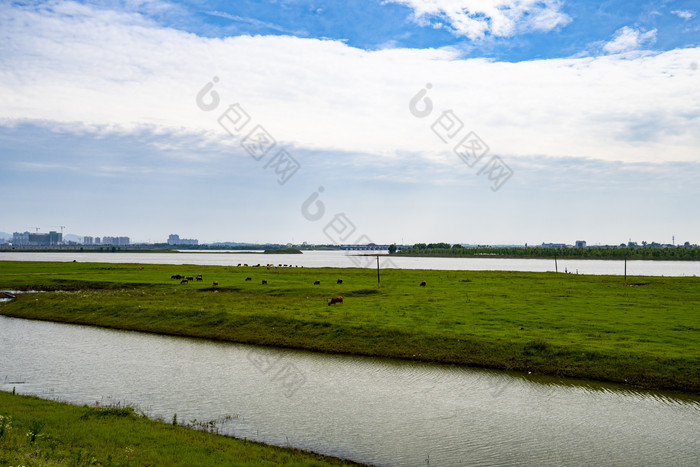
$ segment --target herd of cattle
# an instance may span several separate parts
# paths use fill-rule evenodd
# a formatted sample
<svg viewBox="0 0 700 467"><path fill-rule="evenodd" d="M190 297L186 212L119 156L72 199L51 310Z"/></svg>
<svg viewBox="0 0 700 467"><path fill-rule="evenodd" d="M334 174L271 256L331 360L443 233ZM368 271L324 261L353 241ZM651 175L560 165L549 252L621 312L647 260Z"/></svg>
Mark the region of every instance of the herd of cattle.
<svg viewBox="0 0 700 467"><path fill-rule="evenodd" d="M180 284L186 284L193 280L199 281L203 281L203 275L199 274L196 276L187 276L180 274L171 275L171 279L181 280ZM343 303L343 296L336 296L328 299L328 306L339 303ZM337 278L336 284L342 285L343 281L341 278ZM218 281L213 281L213 288L219 285ZM266 285L268 283L266 279L262 279L262 285ZM320 285L320 280L315 280L313 285ZM418 285L422 286L426 286L426 281L424 280ZM252 281L252 277L248 276L244 281ZM274 267L273 265L267 265L267 268ZM286 267L288 265L279 265L282 267ZM237 265L241 267L241 264ZM246 263L245 266L249 266ZM288 267L292 267L290 264ZM256 266L260 266L259 264Z"/></svg>

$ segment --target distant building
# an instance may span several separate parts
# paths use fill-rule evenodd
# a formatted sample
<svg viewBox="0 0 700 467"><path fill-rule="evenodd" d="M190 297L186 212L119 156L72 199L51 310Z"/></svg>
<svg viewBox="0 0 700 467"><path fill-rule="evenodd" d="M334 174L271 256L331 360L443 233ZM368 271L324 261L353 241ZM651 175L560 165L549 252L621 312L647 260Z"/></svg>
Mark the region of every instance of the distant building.
<svg viewBox="0 0 700 467"><path fill-rule="evenodd" d="M546 248L566 248L567 246L566 244L560 243L542 243L541 247Z"/></svg>
<svg viewBox="0 0 700 467"><path fill-rule="evenodd" d="M585 248L586 246L586 241L578 240L575 243L575 247L578 248Z"/></svg>
<svg viewBox="0 0 700 467"><path fill-rule="evenodd" d="M130 243L130 238L128 237L118 237L106 236L102 238L102 244L106 245L121 246L129 245Z"/></svg>
<svg viewBox="0 0 700 467"><path fill-rule="evenodd" d="M12 241L14 245L37 246L47 246L58 245L62 243L62 234L55 231L51 231L48 233L34 233L26 232L22 233L14 232Z"/></svg>
<svg viewBox="0 0 700 467"><path fill-rule="evenodd" d="M83 239L83 244L86 245L90 245L94 244L94 237L90 236L84 236Z"/></svg>
<svg viewBox="0 0 700 467"><path fill-rule="evenodd" d="M170 245L198 245L198 240L196 239L182 239L176 234L172 234L168 236L167 244Z"/></svg>
<svg viewBox="0 0 700 467"><path fill-rule="evenodd" d="M28 245L29 243L29 231L21 233L17 232L13 232L13 236L12 243L15 245Z"/></svg>

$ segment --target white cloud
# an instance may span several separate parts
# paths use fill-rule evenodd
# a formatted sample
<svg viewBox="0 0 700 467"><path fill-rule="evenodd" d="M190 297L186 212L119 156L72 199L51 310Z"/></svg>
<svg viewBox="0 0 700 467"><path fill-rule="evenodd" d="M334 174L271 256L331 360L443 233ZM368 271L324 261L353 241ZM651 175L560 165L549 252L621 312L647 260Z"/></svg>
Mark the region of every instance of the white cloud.
<svg viewBox="0 0 700 467"><path fill-rule="evenodd" d="M653 44L656 40L657 29L645 32L625 26L625 27L619 29L614 35L612 40L603 46L603 50L609 53L622 53L637 50L644 46Z"/></svg>
<svg viewBox="0 0 700 467"><path fill-rule="evenodd" d="M422 25L431 24L439 28L445 23L456 36L467 37L472 40L479 40L488 35L499 37L509 37L521 32L536 31L549 31L559 26L564 26L570 22L571 18L561 11L563 1L557 0L387 0L387 3L396 3L405 5L413 9L415 21Z"/></svg>
<svg viewBox="0 0 700 467"><path fill-rule="evenodd" d="M681 19L688 20L692 19L695 15L695 12L690 10L672 10L671 13L681 18Z"/></svg>
<svg viewBox="0 0 700 467"><path fill-rule="evenodd" d="M428 165L446 164L456 158L429 128L442 111L450 109L488 144L493 154L515 157L532 155L577 157L621 161L697 161L700 144L700 93L697 86L698 72L687 65L700 62L700 47L667 52L507 63L478 59L462 60L453 49L399 49L367 51L350 47L341 42L280 36L243 36L215 40L157 26L135 14L119 14L65 2L61 7L36 12L15 5L1 8L0 16L0 122L46 121L121 132L140 131L145 127L221 140L231 147L240 147L216 122L228 104L239 102L257 123L262 124L281 145L347 157L351 154L369 154L399 164L406 153L419 154ZM432 83L433 115L422 120L410 115L407 102L428 82ZM195 105L195 95L214 75L221 79L215 88L222 99L216 111L204 112Z"/></svg>

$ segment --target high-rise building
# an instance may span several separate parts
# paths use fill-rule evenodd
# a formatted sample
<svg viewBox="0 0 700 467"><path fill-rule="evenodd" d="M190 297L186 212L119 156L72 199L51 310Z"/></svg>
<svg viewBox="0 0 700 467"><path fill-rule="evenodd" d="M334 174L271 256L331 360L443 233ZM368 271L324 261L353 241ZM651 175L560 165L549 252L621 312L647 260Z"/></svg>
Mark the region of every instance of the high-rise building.
<svg viewBox="0 0 700 467"><path fill-rule="evenodd" d="M122 246L129 245L130 243L130 238L128 237L120 237L106 236L102 238L102 244L109 245L118 246Z"/></svg>
<svg viewBox="0 0 700 467"><path fill-rule="evenodd" d="M182 239L176 234L170 234L167 241L168 245L198 245L198 240L196 239Z"/></svg>
<svg viewBox="0 0 700 467"><path fill-rule="evenodd" d="M28 245L29 243L29 232L27 231L22 233L18 232L14 232L13 235L12 243L15 245Z"/></svg>
<svg viewBox="0 0 700 467"><path fill-rule="evenodd" d="M51 231L48 233L38 233L23 232L25 233L14 232L12 243L18 245L41 246L52 246L62 244L62 234L55 231Z"/></svg>

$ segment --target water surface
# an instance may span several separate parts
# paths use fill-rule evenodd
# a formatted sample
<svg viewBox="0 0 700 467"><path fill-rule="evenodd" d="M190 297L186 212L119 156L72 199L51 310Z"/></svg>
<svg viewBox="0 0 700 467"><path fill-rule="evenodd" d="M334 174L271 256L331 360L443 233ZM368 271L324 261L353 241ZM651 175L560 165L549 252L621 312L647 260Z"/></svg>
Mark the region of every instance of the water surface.
<svg viewBox="0 0 700 467"><path fill-rule="evenodd" d="M178 253L141 253L41 252L0 252L0 261L58 261L69 262L74 260L84 262L217 265L232 266L239 264L283 264L301 267L357 267L376 268L376 257L368 256L358 256L358 252L350 251L306 251L302 254L262 254L231 252L213 252L207 253L190 251ZM381 268L452 270L487 270L543 272L554 271L574 273L604 275L624 275L624 260L558 260L556 266L554 260L540 259L465 258L402 257L380 257ZM631 276L700 276L700 261L627 261L627 273Z"/></svg>
<svg viewBox="0 0 700 467"><path fill-rule="evenodd" d="M0 388L83 404L118 402L136 404L150 416L170 420L176 412L180 421L228 419L219 424L224 433L274 444L291 446L379 465L541 465L696 465L700 455L700 397L649 391L636 392L610 385L445 366L281 350L11 318L0 316Z"/></svg>

